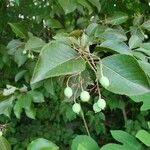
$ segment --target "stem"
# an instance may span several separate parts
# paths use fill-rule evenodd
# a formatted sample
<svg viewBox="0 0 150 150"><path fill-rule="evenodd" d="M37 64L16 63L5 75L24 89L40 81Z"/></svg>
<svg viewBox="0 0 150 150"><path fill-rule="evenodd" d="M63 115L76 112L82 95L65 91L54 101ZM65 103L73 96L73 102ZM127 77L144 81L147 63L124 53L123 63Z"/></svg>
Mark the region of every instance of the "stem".
<svg viewBox="0 0 150 150"><path fill-rule="evenodd" d="M100 70L101 78L103 76L102 63L101 61L100 63Z"/></svg>
<svg viewBox="0 0 150 150"><path fill-rule="evenodd" d="M70 78L71 78L81 73L77 73L75 74L74 74L68 77L67 84L67 86L69 86L69 82Z"/></svg>
<svg viewBox="0 0 150 150"><path fill-rule="evenodd" d="M81 115L84 123L84 125L86 129L88 136L91 136L88 128L87 123L85 119L83 111L81 111Z"/></svg>
<svg viewBox="0 0 150 150"><path fill-rule="evenodd" d="M77 88L74 94L74 101L76 104L76 95L79 88L79 84L78 82Z"/></svg>
<svg viewBox="0 0 150 150"><path fill-rule="evenodd" d="M124 107L123 106L122 111L125 124L126 123L128 119L127 120L127 115Z"/></svg>
<svg viewBox="0 0 150 150"><path fill-rule="evenodd" d="M96 66L92 57L91 58L91 54L89 54L90 59L95 69L96 83L99 96L100 97L101 97L100 88L99 87L98 78L99 78L97 73L96 70ZM100 68L102 68L101 65ZM100 64L101 64L101 63L100 62Z"/></svg>

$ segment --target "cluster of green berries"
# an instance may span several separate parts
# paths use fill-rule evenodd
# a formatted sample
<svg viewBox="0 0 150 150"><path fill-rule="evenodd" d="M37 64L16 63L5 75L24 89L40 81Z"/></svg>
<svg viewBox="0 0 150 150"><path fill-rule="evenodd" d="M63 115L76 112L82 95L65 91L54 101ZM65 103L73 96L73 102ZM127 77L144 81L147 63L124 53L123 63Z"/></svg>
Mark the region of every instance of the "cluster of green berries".
<svg viewBox="0 0 150 150"><path fill-rule="evenodd" d="M97 102L95 104L94 102L93 109L95 113L100 112L100 111L105 109L106 105L106 101L104 99L100 98L99 98ZM82 102L88 102L90 99L90 95L88 91L82 91L80 95L80 98ZM109 84L110 86L109 79L107 77L103 76L102 76L99 81L100 83L104 88L108 88ZM71 98L73 96L73 92L71 88L72 87L67 86L64 91L64 95L68 98ZM74 112L78 114L80 113L81 109L81 105L78 103L74 103L72 107L73 112Z"/></svg>
<svg viewBox="0 0 150 150"><path fill-rule="evenodd" d="M23 55L24 53L26 56L26 53L29 59L34 59L34 57L33 53L29 52L31 51L23 50Z"/></svg>
<svg viewBox="0 0 150 150"><path fill-rule="evenodd" d="M90 100L90 96L89 92L85 91L82 91L80 95L80 98L82 102L88 102ZM66 87L64 91L64 95L68 98L71 98L73 94L73 93L72 89L68 86L69 87ZM74 103L72 107L73 112L77 113L78 115L80 113L81 109L81 105L78 103Z"/></svg>
<svg viewBox="0 0 150 150"><path fill-rule="evenodd" d="M106 101L103 99L99 98L97 102L95 104L94 102L93 109L95 113L100 112L100 111L105 109L106 105Z"/></svg>
<svg viewBox="0 0 150 150"><path fill-rule="evenodd" d="M106 101L103 99L99 98L97 102L95 104L94 102L93 109L95 113L100 112L100 111L105 109L106 105ZM88 91L82 91L80 95L80 98L82 102L88 102L90 99L90 95ZM102 76L99 81L104 88L106 88L110 85L109 80L107 77L103 76ZM71 88L72 87L67 86L64 90L64 94L67 98L71 98L73 96L73 92ZM81 105L78 103L74 103L72 107L73 112L77 113L78 114L80 113L81 109Z"/></svg>

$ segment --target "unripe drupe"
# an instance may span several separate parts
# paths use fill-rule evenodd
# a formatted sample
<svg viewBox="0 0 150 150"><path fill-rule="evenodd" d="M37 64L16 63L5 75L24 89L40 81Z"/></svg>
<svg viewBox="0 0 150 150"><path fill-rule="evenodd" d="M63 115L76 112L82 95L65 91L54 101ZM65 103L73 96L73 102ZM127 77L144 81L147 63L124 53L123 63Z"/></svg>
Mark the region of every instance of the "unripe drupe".
<svg viewBox="0 0 150 150"><path fill-rule="evenodd" d="M106 101L103 99L99 98L99 100L97 102L98 107L102 110L104 110L106 106Z"/></svg>
<svg viewBox="0 0 150 150"><path fill-rule="evenodd" d="M0 138L3 134L2 131L0 131Z"/></svg>
<svg viewBox="0 0 150 150"><path fill-rule="evenodd" d="M109 79L107 77L103 76L102 76L99 81L101 85L105 88L107 88L110 84Z"/></svg>
<svg viewBox="0 0 150 150"><path fill-rule="evenodd" d="M148 35L146 34L144 34L144 38L147 39L148 39Z"/></svg>
<svg viewBox="0 0 150 150"><path fill-rule="evenodd" d="M32 59L34 59L34 55L32 53L31 58Z"/></svg>
<svg viewBox="0 0 150 150"><path fill-rule="evenodd" d="M81 110L81 105L77 103L75 103L72 107L73 112L77 113L78 115Z"/></svg>
<svg viewBox="0 0 150 150"><path fill-rule="evenodd" d="M27 54L27 51L25 50L23 50L23 54Z"/></svg>
<svg viewBox="0 0 150 150"><path fill-rule="evenodd" d="M28 54L28 58L31 58L31 54L29 52Z"/></svg>
<svg viewBox="0 0 150 150"><path fill-rule="evenodd" d="M94 112L96 113L101 111L101 109L99 108L97 103L94 103L93 108Z"/></svg>
<svg viewBox="0 0 150 150"><path fill-rule="evenodd" d="M73 94L73 91L72 90L69 86L64 89L64 94L67 98L71 98Z"/></svg>
<svg viewBox="0 0 150 150"><path fill-rule="evenodd" d="M90 96L89 92L85 91L82 91L80 95L80 97L81 101L86 102L88 102L90 98Z"/></svg>

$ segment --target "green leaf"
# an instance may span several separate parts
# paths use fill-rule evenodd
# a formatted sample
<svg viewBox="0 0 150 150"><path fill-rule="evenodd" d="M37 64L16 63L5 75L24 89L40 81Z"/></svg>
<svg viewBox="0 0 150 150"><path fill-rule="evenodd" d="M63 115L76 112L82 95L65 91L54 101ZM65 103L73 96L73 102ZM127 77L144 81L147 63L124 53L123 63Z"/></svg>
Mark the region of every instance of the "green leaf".
<svg viewBox="0 0 150 150"><path fill-rule="evenodd" d="M131 54L131 52L129 48L124 42L111 40L107 40L103 42L102 42L100 46L101 47L97 46L97 50L98 48L102 49L105 48L109 51L116 52L122 54Z"/></svg>
<svg viewBox="0 0 150 150"><path fill-rule="evenodd" d="M32 119L35 119L36 114L36 110L32 104L29 108L25 108L25 112L28 117Z"/></svg>
<svg viewBox="0 0 150 150"><path fill-rule="evenodd" d="M82 150L99 150L99 148L97 144L91 137L84 135L80 135L76 137L73 141L71 146L71 150L80 150L79 147L81 148L82 146Z"/></svg>
<svg viewBox="0 0 150 150"><path fill-rule="evenodd" d="M2 136L0 136L0 150L11 150L11 147L8 141Z"/></svg>
<svg viewBox="0 0 150 150"><path fill-rule="evenodd" d="M79 144L78 147L78 149L76 150L87 150L83 145Z"/></svg>
<svg viewBox="0 0 150 150"><path fill-rule="evenodd" d="M20 0L15 0L16 3L19 7Z"/></svg>
<svg viewBox="0 0 150 150"><path fill-rule="evenodd" d="M29 50L37 52L40 52L42 48L45 44L45 42L41 39L37 37L34 36L30 38L29 39L25 45L25 50Z"/></svg>
<svg viewBox="0 0 150 150"><path fill-rule="evenodd" d="M118 54L119 55L114 55L107 57L102 60L103 68L103 74L108 78L110 82L110 86L108 88L109 91L119 94L126 95L138 95L146 93L150 91L150 87L146 76L142 69L140 67L137 61L133 57L128 55ZM100 70L99 68L98 70Z"/></svg>
<svg viewBox="0 0 150 150"><path fill-rule="evenodd" d="M15 82L19 81L24 75L27 71L28 70L23 70L19 72L18 72L15 77Z"/></svg>
<svg viewBox="0 0 150 150"><path fill-rule="evenodd" d="M58 20L54 19L47 19L45 23L46 25L47 26L51 28L55 29L59 28L57 29L64 27L62 25Z"/></svg>
<svg viewBox="0 0 150 150"><path fill-rule="evenodd" d="M87 0L77 0L77 2L85 8L87 8L89 12L89 14L91 14L93 10L91 6L90 5Z"/></svg>
<svg viewBox="0 0 150 150"><path fill-rule="evenodd" d="M143 143L147 146L150 147L150 133L146 132L148 131L143 130L139 130L137 134L136 135L137 138Z"/></svg>
<svg viewBox="0 0 150 150"><path fill-rule="evenodd" d="M115 12L114 14L106 19L106 23L109 24L115 25L119 25L127 21L128 19L128 15L126 13L120 12Z"/></svg>
<svg viewBox="0 0 150 150"><path fill-rule="evenodd" d="M16 105L15 103L13 110L14 108L14 113L17 118L20 119L21 114L23 110L22 107L22 105L21 107L18 100L16 103Z"/></svg>
<svg viewBox="0 0 150 150"><path fill-rule="evenodd" d="M23 43L19 40L11 40L8 44L7 46L8 50L8 54L10 55L14 55L16 51L17 49L18 51L18 48L22 47Z"/></svg>
<svg viewBox="0 0 150 150"><path fill-rule="evenodd" d="M47 140L43 138L38 138L40 139L37 139L31 142L28 147L27 150L59 150L59 147L55 144L50 141Z"/></svg>
<svg viewBox="0 0 150 150"><path fill-rule="evenodd" d="M58 0L59 3L63 9L66 15L67 14L72 12L77 8L77 4L76 0Z"/></svg>
<svg viewBox="0 0 150 150"><path fill-rule="evenodd" d="M44 102L44 97L42 93L43 92L35 91L31 91L29 92L32 96L33 100L33 102L38 103L40 103Z"/></svg>
<svg viewBox="0 0 150 150"><path fill-rule="evenodd" d="M150 110L150 92L148 93L147 93L140 95L130 96L131 99L136 102L143 102L143 104L140 109L142 111Z"/></svg>
<svg viewBox="0 0 150 150"><path fill-rule="evenodd" d="M143 52L143 53L148 55L149 57L150 55L150 50L148 49L143 48L139 48L135 50L138 51Z"/></svg>
<svg viewBox="0 0 150 150"><path fill-rule="evenodd" d="M150 31L150 20L148 20L142 24L141 27Z"/></svg>
<svg viewBox="0 0 150 150"><path fill-rule="evenodd" d="M63 75L72 74L80 72L84 70L85 69L85 65L84 61L80 58L78 58L79 56L76 51L71 48L68 46L62 43L59 43L55 41L53 41L45 46L42 51L40 55L37 63L32 77L31 84L35 83L48 78Z"/></svg>
<svg viewBox="0 0 150 150"><path fill-rule="evenodd" d="M10 115L13 105L13 101L14 99L15 98L11 97L5 100L1 101L0 102L0 114L3 114L9 117L10 117Z"/></svg>
<svg viewBox="0 0 150 150"><path fill-rule="evenodd" d="M15 57L14 58L15 62L19 65L17 66L20 67L26 62L27 58L27 56L23 54L23 49L22 48L18 48L15 52Z"/></svg>
<svg viewBox="0 0 150 150"><path fill-rule="evenodd" d="M139 63L139 64L145 73L150 77L150 63L142 61L138 61Z"/></svg>
<svg viewBox="0 0 150 150"><path fill-rule="evenodd" d="M102 10L101 9L101 5L99 1L100 0L88 0L93 6L97 7L98 11Z"/></svg>
<svg viewBox="0 0 150 150"><path fill-rule="evenodd" d="M138 144L138 141L131 135L126 132L119 130L113 130L112 132L111 130L111 135L112 135L114 139L121 143L122 144L118 144L110 143L105 145L99 150L141 150L141 146L139 142Z"/></svg>
<svg viewBox="0 0 150 150"><path fill-rule="evenodd" d="M96 23L91 23L91 25L90 23L86 29L86 34L90 36L94 34L98 26L98 24Z"/></svg>
<svg viewBox="0 0 150 150"><path fill-rule="evenodd" d="M136 35L132 35L129 40L129 45L130 49L136 48L139 47L142 42L142 40Z"/></svg>
<svg viewBox="0 0 150 150"><path fill-rule="evenodd" d="M111 144L107 144L103 146L100 150L130 150L128 149L126 147L122 147L124 146L118 144L110 143Z"/></svg>
<svg viewBox="0 0 150 150"><path fill-rule="evenodd" d="M44 87L46 91L52 95L55 95L55 87L54 82L52 78L48 79L45 83L44 81Z"/></svg>
<svg viewBox="0 0 150 150"><path fill-rule="evenodd" d="M25 93L21 94L22 95L18 98L18 102L21 107L27 109L29 109L31 105L32 100L32 96L28 93L23 94Z"/></svg>
<svg viewBox="0 0 150 150"><path fill-rule="evenodd" d="M139 46L142 48L146 49L150 51L150 42L146 42L148 43L143 43Z"/></svg>
<svg viewBox="0 0 150 150"><path fill-rule="evenodd" d="M115 29L109 28L107 28L101 35L100 33L100 37L105 39L106 40L121 41L126 41L127 39L127 37L124 31L122 30Z"/></svg>
<svg viewBox="0 0 150 150"><path fill-rule="evenodd" d="M8 23L10 26L12 30L16 35L17 36L23 39L27 38L27 32L23 25L19 23Z"/></svg>

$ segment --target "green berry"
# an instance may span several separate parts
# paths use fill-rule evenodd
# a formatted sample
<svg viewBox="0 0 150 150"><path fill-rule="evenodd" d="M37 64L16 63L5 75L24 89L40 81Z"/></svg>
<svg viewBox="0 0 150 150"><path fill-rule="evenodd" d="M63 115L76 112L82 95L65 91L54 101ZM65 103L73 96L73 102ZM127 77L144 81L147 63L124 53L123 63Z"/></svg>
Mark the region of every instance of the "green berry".
<svg viewBox="0 0 150 150"><path fill-rule="evenodd" d="M94 103L93 108L94 112L96 113L101 111L101 109L99 108L97 103Z"/></svg>
<svg viewBox="0 0 150 150"><path fill-rule="evenodd" d="M147 39L148 39L148 35L144 34L144 38Z"/></svg>
<svg viewBox="0 0 150 150"><path fill-rule="evenodd" d="M73 112L77 113L78 115L81 110L81 105L77 103L75 103L72 107Z"/></svg>
<svg viewBox="0 0 150 150"><path fill-rule="evenodd" d="M106 77L104 76L103 75L99 81L101 85L105 88L107 88L110 84L109 79Z"/></svg>
<svg viewBox="0 0 150 150"><path fill-rule="evenodd" d="M99 98L99 100L97 102L98 107L102 110L104 110L106 106L106 101L103 99Z"/></svg>
<svg viewBox="0 0 150 150"><path fill-rule="evenodd" d="M86 102L88 102L90 100L90 96L89 92L85 91L82 91L80 95L80 97L81 101Z"/></svg>
<svg viewBox="0 0 150 150"><path fill-rule="evenodd" d="M31 58L31 54L29 52L28 57L29 58Z"/></svg>
<svg viewBox="0 0 150 150"><path fill-rule="evenodd" d="M28 52L25 50L23 50L23 54L26 54Z"/></svg>
<svg viewBox="0 0 150 150"><path fill-rule="evenodd" d="M69 86L64 89L64 94L67 98L71 98L73 94L73 91L72 90Z"/></svg>
<svg viewBox="0 0 150 150"><path fill-rule="evenodd" d="M32 53L31 58L32 59L34 59L34 55Z"/></svg>
<svg viewBox="0 0 150 150"><path fill-rule="evenodd" d="M2 131L0 131L0 138L3 134Z"/></svg>

